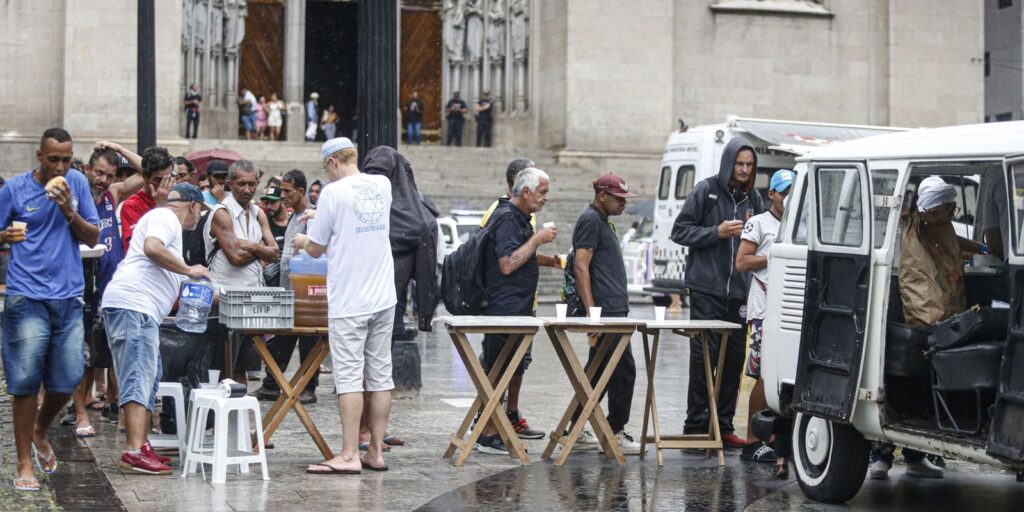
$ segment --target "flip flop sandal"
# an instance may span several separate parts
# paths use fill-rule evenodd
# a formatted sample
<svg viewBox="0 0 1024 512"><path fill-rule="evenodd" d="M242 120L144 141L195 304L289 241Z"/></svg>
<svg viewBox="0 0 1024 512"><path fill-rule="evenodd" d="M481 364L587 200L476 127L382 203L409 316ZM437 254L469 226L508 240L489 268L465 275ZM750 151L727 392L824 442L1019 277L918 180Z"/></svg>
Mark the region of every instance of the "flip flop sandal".
<svg viewBox="0 0 1024 512"><path fill-rule="evenodd" d="M85 427L77 427L75 430L76 436L81 439L95 437L96 435L94 427L90 425L91 426Z"/></svg>
<svg viewBox="0 0 1024 512"><path fill-rule="evenodd" d="M37 492L41 490L41 484L37 479L33 478L29 479L20 477L12 480L12 484L15 489L19 491Z"/></svg>
<svg viewBox="0 0 1024 512"><path fill-rule="evenodd" d="M58 461L56 455L52 451L48 457L43 457L34 443L31 444L35 462L38 469L48 475L54 473L58 466ZM51 465L53 465L47 470L45 466Z"/></svg>
<svg viewBox="0 0 1024 512"><path fill-rule="evenodd" d="M394 435L390 434L385 434L383 441L384 445L395 446L403 446L407 443L402 439Z"/></svg>
<svg viewBox="0 0 1024 512"><path fill-rule="evenodd" d="M319 463L308 466L306 471L308 474L329 475L339 474L346 475L357 475L361 474L361 470L343 469L335 467L326 463ZM317 468L325 468L323 469L315 469Z"/></svg>
<svg viewBox="0 0 1024 512"><path fill-rule="evenodd" d="M389 470L389 467L386 465L380 467L376 467L371 465L366 462L361 460L361 464L363 469L379 472L384 472Z"/></svg>
<svg viewBox="0 0 1024 512"><path fill-rule="evenodd" d="M782 479L788 478L788 464L784 465L775 465L773 468L772 473L775 478Z"/></svg>
<svg viewBox="0 0 1024 512"><path fill-rule="evenodd" d="M359 443L359 451L367 451L369 448L369 441L363 441ZM382 450L384 452L391 452L391 446L387 444L384 444Z"/></svg>

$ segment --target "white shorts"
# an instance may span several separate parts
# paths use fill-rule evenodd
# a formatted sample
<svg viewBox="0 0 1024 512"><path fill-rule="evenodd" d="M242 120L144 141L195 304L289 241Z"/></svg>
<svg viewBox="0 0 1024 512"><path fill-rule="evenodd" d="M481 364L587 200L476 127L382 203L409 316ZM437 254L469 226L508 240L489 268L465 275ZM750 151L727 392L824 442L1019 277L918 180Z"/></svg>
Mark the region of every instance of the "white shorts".
<svg viewBox="0 0 1024 512"><path fill-rule="evenodd" d="M338 394L363 392L365 379L365 391L372 392L393 390L391 348L395 309L392 307L373 314L342 318L333 318L329 320L329 342L333 364L333 375Z"/></svg>

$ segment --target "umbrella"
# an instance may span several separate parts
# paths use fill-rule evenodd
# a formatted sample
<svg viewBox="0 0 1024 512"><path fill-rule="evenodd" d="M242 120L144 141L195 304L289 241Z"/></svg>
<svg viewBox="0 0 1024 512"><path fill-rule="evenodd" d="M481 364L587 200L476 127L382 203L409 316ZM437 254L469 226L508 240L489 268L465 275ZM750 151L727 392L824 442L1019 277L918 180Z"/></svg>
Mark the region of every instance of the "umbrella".
<svg viewBox="0 0 1024 512"><path fill-rule="evenodd" d="M241 155L233 151L220 148L192 152L187 155L186 159L192 162L196 169L197 176L205 176L207 167L213 160L221 160L225 161L229 164L244 159Z"/></svg>
<svg viewBox="0 0 1024 512"><path fill-rule="evenodd" d="M654 219L654 203L656 202L652 199L642 200L631 203L626 213L633 215L639 215L650 219Z"/></svg>

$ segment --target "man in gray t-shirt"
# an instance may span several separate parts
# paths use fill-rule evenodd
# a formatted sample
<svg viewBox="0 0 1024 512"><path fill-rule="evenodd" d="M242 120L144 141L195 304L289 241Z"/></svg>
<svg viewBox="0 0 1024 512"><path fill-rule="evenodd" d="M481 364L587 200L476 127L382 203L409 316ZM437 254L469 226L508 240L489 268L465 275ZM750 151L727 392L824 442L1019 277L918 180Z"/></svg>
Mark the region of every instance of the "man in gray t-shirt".
<svg viewBox="0 0 1024 512"><path fill-rule="evenodd" d="M303 172L296 169L284 174L281 183L281 198L285 207L293 210L285 232L284 244L280 261L280 286L286 289L292 289L289 264L294 254L293 241L296 234L307 234L307 220L303 217L307 210L312 208L306 197L307 180ZM282 372L286 370L297 343L299 344L300 361L305 359L316 344L316 337L275 336L266 344ZM262 386L254 393L259 400L276 400L280 394L280 388L267 371ZM318 385L318 376L314 376L299 395L299 401L303 404L315 403L317 400L315 391Z"/></svg>
<svg viewBox="0 0 1024 512"><path fill-rule="evenodd" d="M977 202L979 210L978 215L978 220L975 226L976 233L975 238L988 244L992 254L1006 261L1009 251L1009 229L1008 202L1006 184L1002 174L991 173L983 176Z"/></svg>

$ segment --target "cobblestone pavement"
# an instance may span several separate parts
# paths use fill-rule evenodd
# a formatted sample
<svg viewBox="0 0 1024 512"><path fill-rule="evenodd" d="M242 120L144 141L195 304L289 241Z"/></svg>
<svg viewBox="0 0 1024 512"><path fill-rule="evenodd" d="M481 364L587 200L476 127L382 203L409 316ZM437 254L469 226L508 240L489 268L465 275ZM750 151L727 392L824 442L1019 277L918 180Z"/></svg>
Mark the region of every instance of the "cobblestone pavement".
<svg viewBox="0 0 1024 512"><path fill-rule="evenodd" d="M0 362L0 476L0 510L6 511L51 510L60 510L55 497L52 486L48 484L42 473L37 471L37 477L44 484L40 492L24 492L14 489L12 480L17 474L17 454L15 444L12 420L12 410L11 397L7 393L6 380L3 370L2 362Z"/></svg>
<svg viewBox="0 0 1024 512"><path fill-rule="evenodd" d="M229 474L226 484L212 485L197 475L182 479L176 460L174 476L145 476L123 473L116 465L122 442L114 424L94 417L98 436L86 441L101 471L128 511L378 510L382 511L529 510L840 510L806 501L794 480L772 480L769 466L739 462L737 452L729 451L724 469L700 455L667 450L664 467L658 467L654 458L627 457L627 466L619 467L593 451L574 454L562 469L538 458L547 440L524 441L534 464L524 467L507 457L473 453L464 467L458 468L441 458L449 435L454 431L476 393L446 333L421 334L417 340L423 357L423 390L417 396L394 401L389 431L407 439L408 446L394 448L386 457L391 471L353 476L315 476L304 473L305 465L322 459L304 429L291 412L273 438L276 448L268 451L270 481L261 481L256 470L246 475ZM951 461L945 480L927 481L903 478L901 466L894 467L890 481L870 481L846 510L1007 510L1024 501L1024 486L1015 485L1012 475ZM535 339L534 361L527 373L520 406L534 427L551 429L570 399L569 384L544 333ZM677 336L663 337L657 384L662 431L669 433L681 427L685 406L687 345ZM333 449L340 449L340 428L330 375L322 375L318 402L307 409ZM629 431L639 436L646 385L641 338L635 334L632 349L639 368ZM735 422L740 435L745 430L747 381ZM579 354L585 354L586 342L581 335L572 338ZM651 316L650 306L636 306L633 317ZM38 507L53 507L52 497ZM542 306L541 314L550 314L551 306Z"/></svg>

